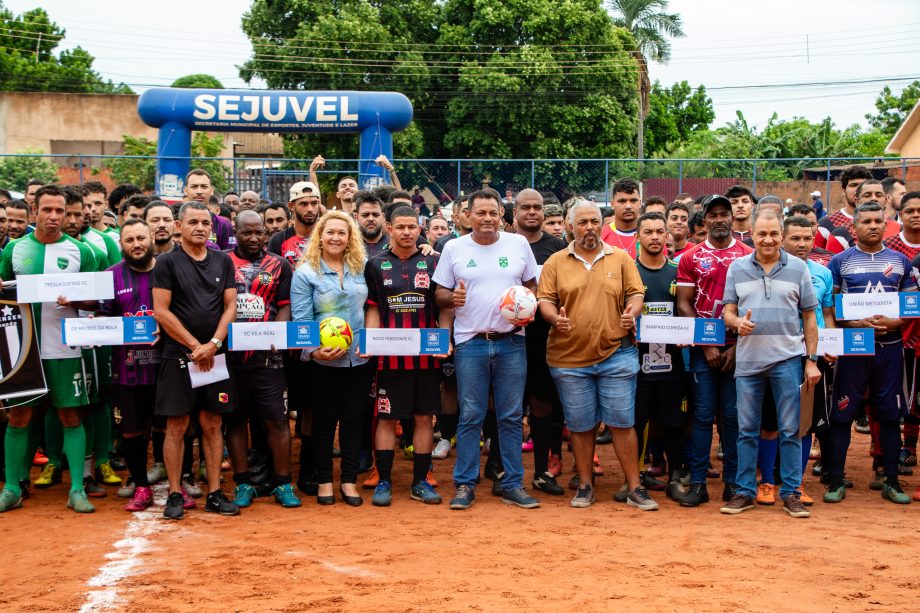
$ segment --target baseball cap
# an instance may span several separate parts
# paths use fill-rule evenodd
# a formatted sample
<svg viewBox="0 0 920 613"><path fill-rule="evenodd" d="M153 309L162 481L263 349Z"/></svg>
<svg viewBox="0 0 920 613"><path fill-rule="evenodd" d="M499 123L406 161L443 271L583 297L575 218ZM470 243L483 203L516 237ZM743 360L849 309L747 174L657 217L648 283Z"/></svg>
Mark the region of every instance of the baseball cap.
<svg viewBox="0 0 920 613"><path fill-rule="evenodd" d="M291 186L290 193L289 202L291 202L307 195L314 195L318 197L320 196L320 191L312 182L304 181L300 181Z"/></svg>
<svg viewBox="0 0 920 613"><path fill-rule="evenodd" d="M819 191L813 191L810 195L810 196L815 197L819 197L821 196L821 192Z"/></svg>
<svg viewBox="0 0 920 613"><path fill-rule="evenodd" d="M731 212L731 203L726 197L716 194L715 194L704 197L702 201L702 211L704 216L711 206L721 205L726 206Z"/></svg>

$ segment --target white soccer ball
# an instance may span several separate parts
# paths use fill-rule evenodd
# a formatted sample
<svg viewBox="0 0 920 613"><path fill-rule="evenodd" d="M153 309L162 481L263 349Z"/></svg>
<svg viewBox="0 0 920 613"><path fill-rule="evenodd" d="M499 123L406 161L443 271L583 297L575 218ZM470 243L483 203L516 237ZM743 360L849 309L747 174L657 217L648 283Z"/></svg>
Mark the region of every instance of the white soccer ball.
<svg viewBox="0 0 920 613"><path fill-rule="evenodd" d="M500 312L503 318L514 326L524 326L532 322L535 316L537 309L537 300L532 291L523 286L512 286L503 293L499 305Z"/></svg>

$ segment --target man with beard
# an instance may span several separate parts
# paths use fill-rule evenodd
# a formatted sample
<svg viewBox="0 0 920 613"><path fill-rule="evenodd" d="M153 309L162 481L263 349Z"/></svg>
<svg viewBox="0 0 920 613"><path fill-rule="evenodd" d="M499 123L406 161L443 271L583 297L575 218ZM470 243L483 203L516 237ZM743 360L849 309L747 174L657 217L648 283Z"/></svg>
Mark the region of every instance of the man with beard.
<svg viewBox="0 0 920 613"><path fill-rule="evenodd" d="M6 209L8 221L8 232L9 240L12 241L24 236L32 231L29 225L29 207L23 200L13 200L6 205Z"/></svg>
<svg viewBox="0 0 920 613"><path fill-rule="evenodd" d="M117 235L117 230L111 230L103 221L104 214L107 208L107 189L101 182L86 182L83 187L84 195L84 208L89 210L88 220L93 228L99 231L111 235L115 239Z"/></svg>
<svg viewBox="0 0 920 613"><path fill-rule="evenodd" d="M529 409L529 423L534 455L534 472L532 487L550 495L561 496L565 492L558 484L548 465L553 440L562 436L562 408L546 362L546 348L550 327L542 315L538 314L529 326L525 337L527 356L527 374L525 386L525 399ZM538 191L529 188L520 191L514 198L514 208L517 233L527 239L540 271L550 256L566 247L565 241L543 231L544 216L543 197ZM561 465L561 457L553 460Z"/></svg>
<svg viewBox="0 0 920 613"><path fill-rule="evenodd" d="M387 243L384 239L384 218L382 201L370 191L360 191L355 194L356 217L367 252L368 258L372 257L383 250Z"/></svg>
<svg viewBox="0 0 920 613"><path fill-rule="evenodd" d="M248 425L251 419L262 419L267 437L274 473L270 478L271 492L277 502L286 508L301 507L301 502L292 489L290 464L291 442L287 408L284 399L286 385L282 353L272 350L231 352L229 358L235 378L237 395L236 410L225 419L227 430L227 444L236 484L234 504L242 508L249 507L258 493L252 479L247 453ZM277 321L290 321L290 285L293 274L291 267L283 257L265 251L267 235L262 218L253 210L240 211L236 219L237 246L229 254L234 266L237 294L237 322L245 323Z"/></svg>
<svg viewBox="0 0 920 613"><path fill-rule="evenodd" d="M717 410L722 412L722 443L724 455L722 500L728 502L735 494L735 477L737 466L737 446L738 426L734 370L736 336L726 329L726 346L692 347L690 353L694 407L689 464L691 471L690 489L681 499L681 506L694 507L710 500L706 484L712 441L712 429ZM728 199L719 195L711 195L703 198L703 218L709 238L682 255L678 266L677 283L677 305L679 315L684 317L713 318L721 317L723 296L728 268L733 261L752 252L751 248L731 237L732 207Z"/></svg>
<svg viewBox="0 0 920 613"><path fill-rule="evenodd" d="M162 201L156 200L148 204L144 210L143 219L147 225L152 235L154 252L156 256L172 251L177 246L174 238L175 230L175 221L172 207Z"/></svg>
<svg viewBox="0 0 920 613"><path fill-rule="evenodd" d="M268 243L268 252L284 257L295 269L306 249L319 216L320 202L321 198L319 190L315 184L310 182L296 182L290 189L288 206L293 215L293 225L274 235Z"/></svg>
<svg viewBox="0 0 920 613"><path fill-rule="evenodd" d="M635 259L637 246L636 235L637 221L641 203L639 183L626 177L615 182L613 186L613 198L614 220L603 227L601 238L604 242L627 252L631 258Z"/></svg>
<svg viewBox="0 0 920 613"><path fill-rule="evenodd" d="M902 200L907 192L906 186L904 180L896 177L887 177L881 181L885 195L886 216L890 219L899 222Z"/></svg>
<svg viewBox="0 0 920 613"><path fill-rule="evenodd" d="M251 190L247 190L242 193L239 198L239 212L247 210L256 210L260 204L260 199L259 194Z"/></svg>
<svg viewBox="0 0 920 613"><path fill-rule="evenodd" d="M139 512L153 505L153 497L146 471L147 448L154 413L156 390L156 371L160 358L159 346L126 345L112 347L112 399L121 417L120 426L123 439L122 447L129 472L127 487L133 490L133 497L124 507L126 511ZM154 244L149 228L143 220L133 219L125 222L120 234L120 243L124 260L108 268L112 272L115 290L113 299L100 302L97 315L117 317L152 316L152 272L155 265Z"/></svg>
<svg viewBox="0 0 920 613"><path fill-rule="evenodd" d="M269 239L289 226L289 212L287 207L282 203L273 203L269 204L261 205L256 209L263 219L268 238Z"/></svg>

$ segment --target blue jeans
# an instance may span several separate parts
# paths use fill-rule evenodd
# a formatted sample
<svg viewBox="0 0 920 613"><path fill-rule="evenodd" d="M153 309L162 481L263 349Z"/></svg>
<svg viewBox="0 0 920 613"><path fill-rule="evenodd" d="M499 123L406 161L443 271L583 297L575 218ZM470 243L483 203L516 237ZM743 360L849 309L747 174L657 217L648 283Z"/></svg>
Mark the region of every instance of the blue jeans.
<svg viewBox="0 0 920 613"><path fill-rule="evenodd" d="M712 429L717 411L721 409L722 419L723 481L733 484L737 470L737 452L738 422L736 403L736 390L733 371L726 373L709 367L701 348L692 347L690 358L694 404L689 464L691 471L691 484L706 484L712 444Z"/></svg>
<svg viewBox="0 0 920 613"><path fill-rule="evenodd" d="M562 403L567 426L570 431L579 433L593 430L600 421L611 427L623 429L632 428L634 424L637 374L639 370L638 350L634 345L625 349L619 349L601 362L589 366L576 368L549 367Z"/></svg>
<svg viewBox="0 0 920 613"><path fill-rule="evenodd" d="M773 393L779 429L779 449L782 484L780 496L783 500L801 486L802 468L801 440L798 434L800 418L800 393L799 386L803 380L803 369L800 356L773 365L768 371L756 375L736 377L737 403L737 412L739 429L737 443L737 474L735 482L738 487L737 493L754 498L757 492L756 473L759 435L761 428L763 400L768 383ZM761 467L765 470L772 470L772 467Z"/></svg>
<svg viewBox="0 0 920 613"><path fill-rule="evenodd" d="M489 402L489 394L491 388L497 420L502 463L505 473L501 483L505 491L522 487L523 477L522 451L523 429L523 397L527 371L525 340L523 336L513 335L492 341L476 338L460 343L455 347L455 363L459 402L459 420L457 432L457 456L454 472L454 484L473 486L480 473L480 436Z"/></svg>

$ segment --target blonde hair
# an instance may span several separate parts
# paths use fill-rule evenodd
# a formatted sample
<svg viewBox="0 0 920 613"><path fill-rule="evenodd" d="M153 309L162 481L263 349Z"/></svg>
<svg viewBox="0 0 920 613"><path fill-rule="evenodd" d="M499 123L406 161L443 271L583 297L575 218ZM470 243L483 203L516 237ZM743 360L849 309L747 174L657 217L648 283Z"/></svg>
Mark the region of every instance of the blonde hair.
<svg viewBox="0 0 920 613"><path fill-rule="evenodd" d="M345 222L348 229L349 236L344 255L345 264L354 275L363 274L366 258L366 251L357 224L352 216L340 211L333 210L328 212L319 219L313 233L313 237L297 266L306 263L316 271L320 271L321 267L320 263L322 254L322 235L330 220L339 220Z"/></svg>

